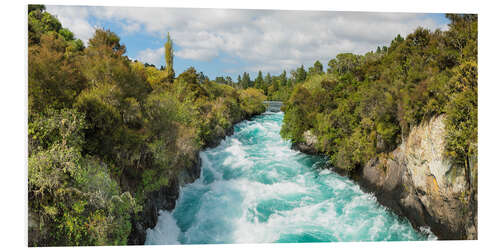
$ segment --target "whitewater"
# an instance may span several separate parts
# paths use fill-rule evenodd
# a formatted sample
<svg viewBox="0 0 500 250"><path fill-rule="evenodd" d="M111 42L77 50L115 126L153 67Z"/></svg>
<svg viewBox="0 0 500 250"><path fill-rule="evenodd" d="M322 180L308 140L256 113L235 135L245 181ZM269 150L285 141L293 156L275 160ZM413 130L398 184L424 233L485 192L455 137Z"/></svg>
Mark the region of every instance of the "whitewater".
<svg viewBox="0 0 500 250"><path fill-rule="evenodd" d="M227 137L217 147L208 149L200 153L202 161L201 177L196 181L181 188L179 199L173 212L161 211L156 227L147 231L146 245L170 244L243 243L296 242L376 241L428 240L437 239L428 229L415 230L406 218L400 218L386 208L378 204L375 197L371 194L363 192L357 184L347 178L323 168L326 160L322 157L308 155L291 149L291 143L281 138L279 134L283 118L283 113L266 113L253 119L236 124L234 134Z"/></svg>

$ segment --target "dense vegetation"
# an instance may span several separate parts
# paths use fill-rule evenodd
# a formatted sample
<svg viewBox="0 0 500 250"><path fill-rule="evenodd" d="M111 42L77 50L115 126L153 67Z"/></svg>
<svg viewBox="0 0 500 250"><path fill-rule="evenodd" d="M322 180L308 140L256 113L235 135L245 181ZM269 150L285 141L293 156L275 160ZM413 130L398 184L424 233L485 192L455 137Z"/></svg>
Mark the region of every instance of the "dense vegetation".
<svg viewBox="0 0 500 250"><path fill-rule="evenodd" d="M169 35L165 44L167 65L163 71L124 56L126 49L117 35L110 31L98 29L90 40L87 47L78 39L41 5L30 5L28 17L28 146L29 246L91 245L117 245L126 244L131 228L130 218L140 210L148 193L168 184L203 147L215 144L235 122L265 111L262 101L266 99L262 91L254 88L239 89L209 81L191 67L176 78L173 70L173 57L172 42Z"/></svg>
<svg viewBox="0 0 500 250"><path fill-rule="evenodd" d="M293 89L296 85L304 82L308 77L324 74L323 70L323 66L320 61L316 61L313 66L306 71L303 65L290 72L290 76L288 76L285 69L281 74L273 76L268 72L264 77L262 71L258 71L258 75L252 81L248 72L244 72L242 77L240 74L234 83L230 76L223 77L222 75L215 78L215 82L226 84L238 89L255 88L263 91L268 100L281 101L287 101Z"/></svg>
<svg viewBox="0 0 500 250"><path fill-rule="evenodd" d="M351 172L376 156L383 157L389 152L395 149L407 136L411 128L437 115L446 114L446 154L454 161L454 165L465 170L468 182L475 190L477 179L477 15L461 14L446 14L451 22L447 31L430 31L419 27L405 38L398 35L391 43L389 47L377 48L376 52L370 52L364 55L346 53L338 55L328 63L327 73L309 76L305 82L295 86L284 108L285 116L281 134L296 143L304 142L304 132L310 131L318 137L317 151L326 153L335 167Z"/></svg>

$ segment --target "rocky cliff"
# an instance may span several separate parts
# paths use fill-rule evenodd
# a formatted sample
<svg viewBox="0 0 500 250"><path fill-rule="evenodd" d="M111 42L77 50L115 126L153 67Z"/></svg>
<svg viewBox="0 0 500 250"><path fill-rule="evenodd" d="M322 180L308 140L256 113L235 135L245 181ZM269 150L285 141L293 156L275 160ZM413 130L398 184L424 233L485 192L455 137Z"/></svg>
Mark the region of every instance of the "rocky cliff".
<svg viewBox="0 0 500 250"><path fill-rule="evenodd" d="M440 239L477 239L477 192L474 184L471 189L466 181L464 168L454 167L444 155L445 143L445 133L444 116L438 116L412 129L409 135L398 148L391 152L371 160L362 167L357 169L351 176L365 191L374 193L380 203L390 208L396 213L409 219L415 228L428 227ZM304 152L314 152L314 140L309 132L305 143L293 146Z"/></svg>

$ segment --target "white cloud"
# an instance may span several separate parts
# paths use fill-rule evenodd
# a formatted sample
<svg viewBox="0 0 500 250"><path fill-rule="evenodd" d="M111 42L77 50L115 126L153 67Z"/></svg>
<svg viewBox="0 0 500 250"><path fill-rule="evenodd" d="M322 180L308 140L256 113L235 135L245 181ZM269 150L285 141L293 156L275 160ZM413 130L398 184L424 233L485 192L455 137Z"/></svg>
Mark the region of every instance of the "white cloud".
<svg viewBox="0 0 500 250"><path fill-rule="evenodd" d="M138 23L136 22L132 22L128 21L121 24L121 28L128 34L132 34L136 32L140 31L141 27L142 26Z"/></svg>
<svg viewBox="0 0 500 250"><path fill-rule="evenodd" d="M63 26L69 29L74 33L76 37L80 39L86 44L88 44L88 39L92 37L96 29L90 25L88 21L89 11L88 7L82 7L76 6L72 7L68 6L61 6L47 5L46 7L48 12L55 15L59 20Z"/></svg>
<svg viewBox="0 0 500 250"><path fill-rule="evenodd" d="M98 19L117 22L123 26L123 32L133 33L139 31L145 31L156 37L164 37L169 31L175 44L181 48L174 54L181 58L204 61L209 61L224 53L243 60L247 66L243 70L262 70L276 73L284 69L290 70L303 64L309 67L316 59L325 62L342 52L365 53L379 46L388 45L397 34L405 36L419 26L431 29L445 28L427 15L412 13L386 13L307 11L245 10L165 8L96 7L84 7L54 6L47 9L57 14L63 24L75 32L77 37L88 38L90 25L85 25L85 21L90 14ZM149 48L138 53L137 59L160 65L163 52L159 49Z"/></svg>
<svg viewBox="0 0 500 250"><path fill-rule="evenodd" d="M218 55L216 50L210 49L202 49L196 48L192 49L183 49L176 53L174 55L185 59L189 59L203 61L208 61Z"/></svg>
<svg viewBox="0 0 500 250"><path fill-rule="evenodd" d="M159 65L164 63L164 51L165 51L164 47L162 47L154 50L148 48L139 52L136 59L142 62L146 62L152 64Z"/></svg>

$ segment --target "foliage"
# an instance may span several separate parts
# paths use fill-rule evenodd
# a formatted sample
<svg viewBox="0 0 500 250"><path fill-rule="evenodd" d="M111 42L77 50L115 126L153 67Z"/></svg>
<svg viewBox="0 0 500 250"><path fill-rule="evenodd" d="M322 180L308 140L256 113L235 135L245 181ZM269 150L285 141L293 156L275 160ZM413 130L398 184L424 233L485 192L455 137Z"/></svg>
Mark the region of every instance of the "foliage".
<svg viewBox="0 0 500 250"><path fill-rule="evenodd" d="M56 33L48 33L40 35L40 43L30 46L28 52L28 79L29 89L28 87L29 110L33 112L42 112L48 106L60 108L67 108L71 106L69 105L86 86L86 80L83 74L79 68L80 63L78 60L82 57L78 54L67 54L66 52L70 44L62 37ZM64 79L67 81L60 81Z"/></svg>
<svg viewBox="0 0 500 250"><path fill-rule="evenodd" d="M86 126L83 115L74 110L49 110L48 115L34 115L29 128L30 153L28 167L29 206L29 213L38 218L38 224L30 225L30 233L38 235L41 240L36 242L30 241L30 245L88 245L125 244L130 230L130 215L138 211L139 207L128 191L120 194L117 182L110 178L107 165L89 156L84 156L81 151L84 142L82 130Z"/></svg>
<svg viewBox="0 0 500 250"><path fill-rule="evenodd" d="M173 43L171 39L169 32L167 35L167 40L164 46L165 50L165 57L166 67L165 67L167 82L173 82L174 76L175 78L175 73L173 67L173 60L174 56L173 47Z"/></svg>
<svg viewBox="0 0 500 250"><path fill-rule="evenodd" d="M324 73L323 69L323 65L318 61L316 61L313 66L309 68L308 76L309 75L320 75Z"/></svg>
<svg viewBox="0 0 500 250"><path fill-rule="evenodd" d="M447 139L446 152L454 161L456 165L464 167L469 185L471 185L471 179L477 179L477 169L471 169L471 165L476 168L475 164L471 163L471 158L477 157L478 151L477 147L478 131L478 124L477 119L478 115L477 104L477 63L474 61L466 61L454 69L454 76L450 81L450 87L452 92L450 101L445 108L447 115L445 123L447 132L446 139Z"/></svg>
<svg viewBox="0 0 500 250"><path fill-rule="evenodd" d="M303 140L302 135L305 131L312 127L311 120L307 118L311 116L313 109L312 103L309 102L312 97L309 91L305 88L301 86L297 86L294 90L287 105L287 114L284 119L283 125L280 133L285 139L290 139L294 142L299 142Z"/></svg>
<svg viewBox="0 0 500 250"><path fill-rule="evenodd" d="M253 88L249 88L244 90L239 91L239 96L241 108L245 113L249 115L253 115L261 113L265 111L265 107L262 102L266 100L266 96L260 90Z"/></svg>

